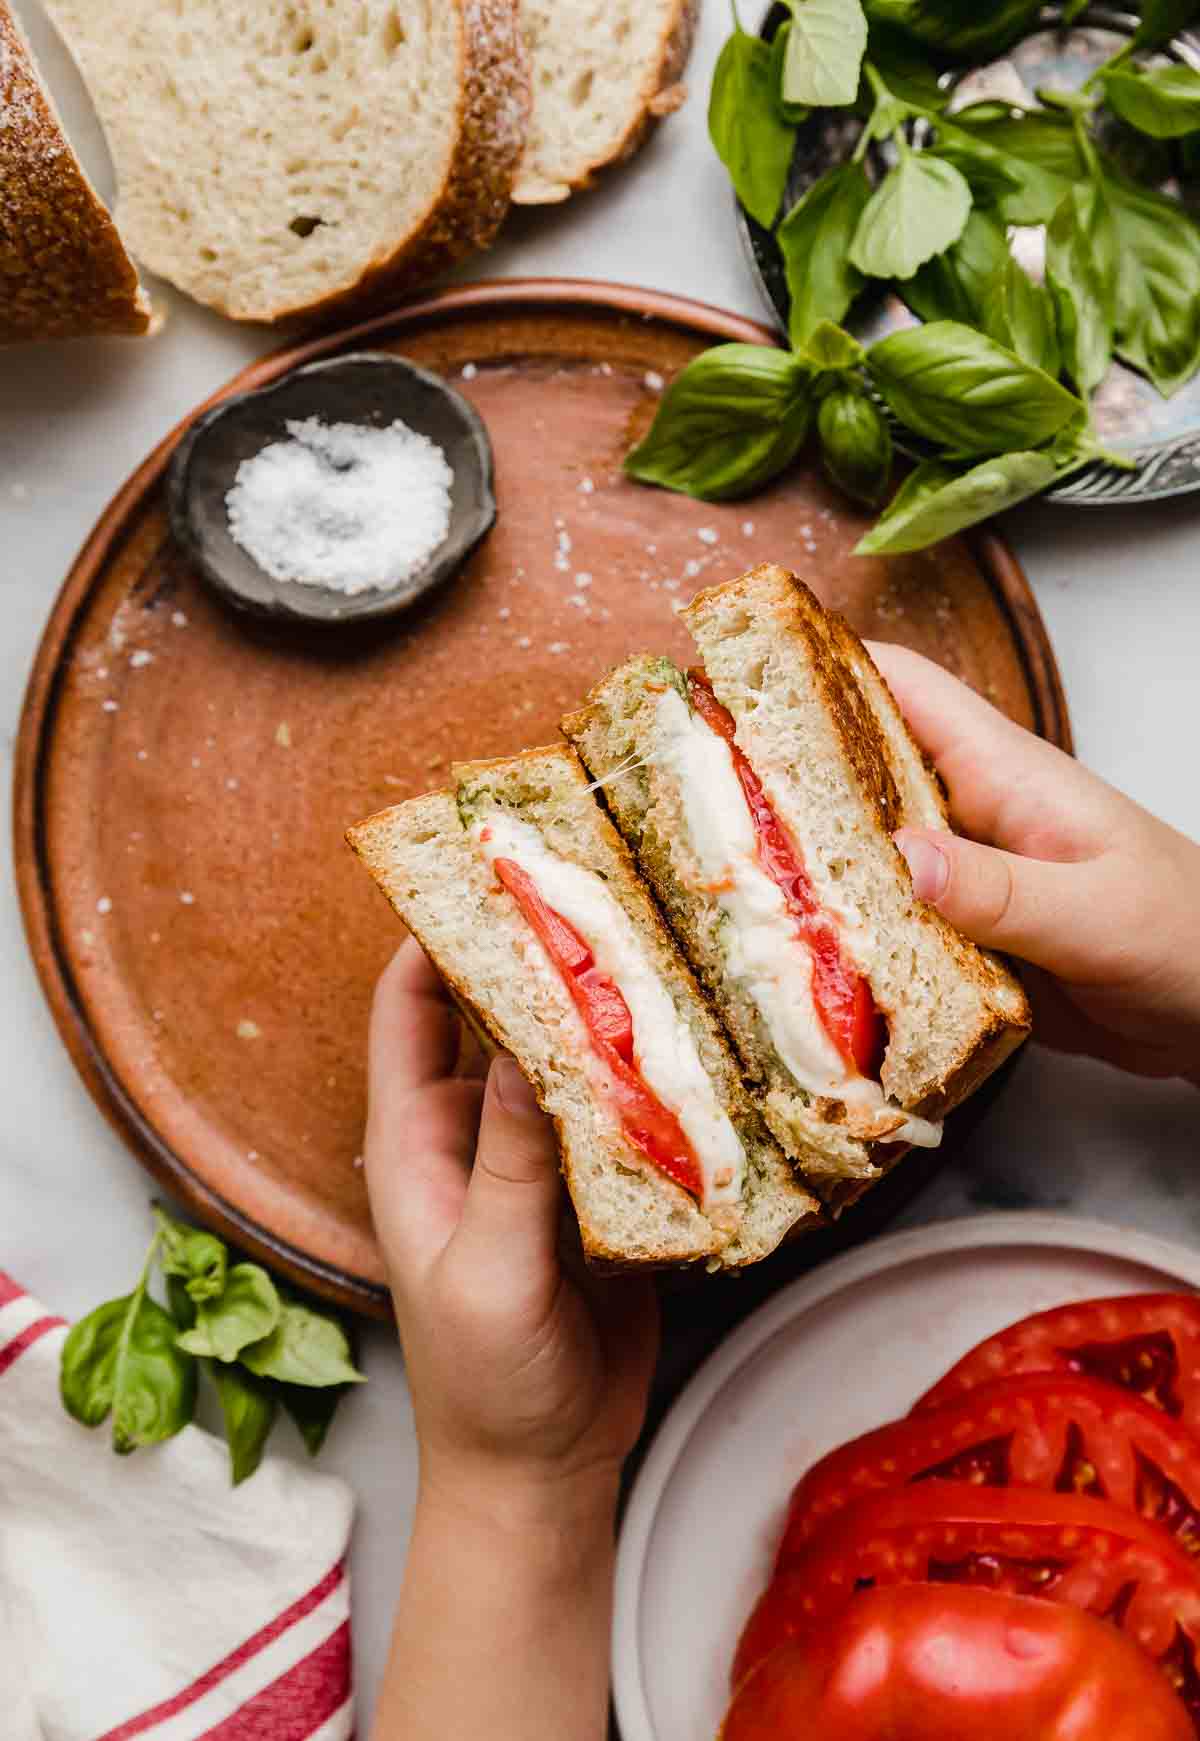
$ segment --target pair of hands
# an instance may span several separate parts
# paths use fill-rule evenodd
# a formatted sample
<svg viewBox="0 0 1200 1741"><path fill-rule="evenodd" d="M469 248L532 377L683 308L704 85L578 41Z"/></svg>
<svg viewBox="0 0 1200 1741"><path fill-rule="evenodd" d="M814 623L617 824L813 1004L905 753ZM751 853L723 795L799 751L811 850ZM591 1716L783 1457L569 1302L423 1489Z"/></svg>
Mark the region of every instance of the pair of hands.
<svg viewBox="0 0 1200 1741"><path fill-rule="evenodd" d="M414 1400L425 1489L506 1503L522 1493L615 1491L619 1468L640 1432L657 1343L654 1295L645 1280L602 1281L569 1273L559 1255L560 1199L554 1134L512 1060L497 1058L486 1077L460 1066L458 1017L425 957L410 940L380 980L372 1025L367 1177L376 1224L386 1255ZM1200 849L1056 749L1017 727L933 664L902 648L871 649L915 732L946 782L962 837L920 831L899 836L918 893L973 939L1026 961L1038 1040L1152 1076L1200 1079Z"/></svg>

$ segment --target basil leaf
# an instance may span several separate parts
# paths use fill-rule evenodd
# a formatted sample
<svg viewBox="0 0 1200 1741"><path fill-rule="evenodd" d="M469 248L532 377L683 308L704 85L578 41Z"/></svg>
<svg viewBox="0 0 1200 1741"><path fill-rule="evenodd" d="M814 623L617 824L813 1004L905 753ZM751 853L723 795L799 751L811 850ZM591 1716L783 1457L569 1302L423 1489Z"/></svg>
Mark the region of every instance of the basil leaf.
<svg viewBox="0 0 1200 1741"><path fill-rule="evenodd" d="M841 322L864 283L848 257L850 244L872 192L862 164L849 163L819 179L786 216L775 235L783 256L790 300L789 329L792 345L799 348L822 320Z"/></svg>
<svg viewBox="0 0 1200 1741"><path fill-rule="evenodd" d="M178 1337L179 1347L187 1352L225 1362L236 1360L250 1344L259 1342L279 1325L282 1307L276 1287L267 1271L256 1264L242 1262L229 1269L226 1286L219 1299L198 1303L196 1325Z"/></svg>
<svg viewBox="0 0 1200 1741"><path fill-rule="evenodd" d="M786 351L745 344L717 345L696 358L673 380L662 399L651 430L625 460L625 473L641 481L708 499L722 499L748 493L776 475L793 459L807 436L811 407L810 387L804 365Z"/></svg>
<svg viewBox="0 0 1200 1741"><path fill-rule="evenodd" d="M159 1259L164 1276L182 1280L190 1297L197 1302L217 1297L224 1289L227 1271L227 1250L222 1241L215 1236L172 1219L156 1204L153 1211L159 1234Z"/></svg>
<svg viewBox="0 0 1200 1741"><path fill-rule="evenodd" d="M184 1282L179 1276L166 1276L166 1288L169 1308L178 1329L183 1330L189 1329L194 1325L196 1316L196 1304L190 1295Z"/></svg>
<svg viewBox="0 0 1200 1741"><path fill-rule="evenodd" d="M785 101L817 107L845 107L856 101L867 38L867 22L859 0L787 0L792 16L792 27L785 47L781 93Z"/></svg>
<svg viewBox="0 0 1200 1741"><path fill-rule="evenodd" d="M801 354L803 361L817 372L837 373L861 367L866 359L866 351L859 341L841 327L830 321L822 321L811 333Z"/></svg>
<svg viewBox="0 0 1200 1741"><path fill-rule="evenodd" d="M1082 410L1079 400L1055 380L982 334L956 322L942 321L894 334L874 345L868 353L868 369L891 410L909 429L964 456L1033 448L1053 439Z"/></svg>
<svg viewBox="0 0 1200 1741"><path fill-rule="evenodd" d="M1009 258L1006 230L992 212L973 209L960 239L950 249L926 263L912 278L897 287L910 309L924 321L955 320L971 326L981 323L984 297L990 283Z"/></svg>
<svg viewBox="0 0 1200 1741"><path fill-rule="evenodd" d="M280 1383L276 1389L280 1401L297 1428L310 1456L315 1457L323 1446L335 1413L349 1386L326 1386L318 1388Z"/></svg>
<svg viewBox="0 0 1200 1741"><path fill-rule="evenodd" d="M334 1319L304 1306L291 1302L283 1304L278 1325L266 1338L243 1349L241 1363L257 1375L306 1386L326 1386L364 1382L364 1376L353 1365L349 1342L340 1324Z"/></svg>
<svg viewBox="0 0 1200 1741"><path fill-rule="evenodd" d="M937 150L940 156L950 154L961 169L969 156L993 171L1002 171L1017 183L1015 190L995 196L996 213L1007 223L1031 225L1048 222L1074 183L1088 173L1070 117L1041 110L995 118L992 105L978 105L958 113L950 120L939 118L937 125Z"/></svg>
<svg viewBox="0 0 1200 1741"><path fill-rule="evenodd" d="M145 1260L140 1281L131 1294L101 1305L76 1324L65 1339L60 1362L60 1394L67 1413L92 1428L112 1413L114 1449L123 1454L174 1435L191 1419L195 1407L196 1365L175 1347L176 1327L171 1316L146 1293L150 1267L162 1235L157 1233Z"/></svg>
<svg viewBox="0 0 1200 1741"><path fill-rule="evenodd" d="M1062 367L1081 393L1090 394L1107 375L1112 353L1117 269L1115 232L1109 204L1102 187L1089 179L1072 188L1047 228L1046 255L1046 282L1055 307L1062 354Z"/></svg>
<svg viewBox="0 0 1200 1741"><path fill-rule="evenodd" d="M938 74L914 43L898 31L871 19L868 41L868 58L892 94L915 109L938 111L946 106L952 92L940 84Z"/></svg>
<svg viewBox="0 0 1200 1741"><path fill-rule="evenodd" d="M1113 70L1104 79L1105 96L1109 105L1123 120L1143 133L1158 139L1176 138L1200 130L1200 72L1186 65L1173 65L1166 67L1135 70L1124 68Z"/></svg>
<svg viewBox="0 0 1200 1741"><path fill-rule="evenodd" d="M954 166L967 182L976 205L993 206L1020 194L1023 188L1022 178L1000 156L981 153L973 149L963 149L961 145L952 142L932 148L929 154Z"/></svg>
<svg viewBox="0 0 1200 1741"><path fill-rule="evenodd" d="M916 38L945 59L957 62L986 61L1008 51L1031 27L1039 16L1042 0L992 0L982 7L977 0L866 0L870 20L891 25Z"/></svg>
<svg viewBox="0 0 1200 1741"><path fill-rule="evenodd" d="M825 470L832 480L851 497L870 506L878 505L885 494L890 477L893 454L892 438L886 423L875 404L861 392L849 387L838 387L822 400L818 414L818 427Z"/></svg>
<svg viewBox="0 0 1200 1741"><path fill-rule="evenodd" d="M220 1402L230 1457L232 1482L235 1486L254 1473L260 1463L276 1414L276 1400L266 1384L257 1380L237 1366L215 1361L209 1365Z"/></svg>
<svg viewBox="0 0 1200 1741"><path fill-rule="evenodd" d="M1200 0L1142 0L1139 9L1141 21L1130 45L1131 52L1161 46L1200 16Z"/></svg>
<svg viewBox="0 0 1200 1741"><path fill-rule="evenodd" d="M861 217L850 248L851 265L868 277L909 279L926 260L944 251L962 235L971 209L971 191L961 174L946 161L905 148L899 162L870 197Z"/></svg>
<svg viewBox="0 0 1200 1741"><path fill-rule="evenodd" d="M1032 281L1016 260L1010 257L993 277L983 297L983 330L992 338L1035 368L1057 378L1061 367L1055 306L1049 291Z"/></svg>
<svg viewBox="0 0 1200 1741"><path fill-rule="evenodd" d="M775 66L770 45L738 29L726 40L714 72L708 115L709 137L728 172L739 201L764 228L772 226L781 203L795 141L794 131L780 114L775 99Z"/></svg>
<svg viewBox="0 0 1200 1741"><path fill-rule="evenodd" d="M1118 355L1148 376L1163 395L1169 396L1190 379L1200 365L1200 244L1200 229L1175 201L1114 176L1107 176L1104 185L1115 228L1117 265L1115 338Z"/></svg>
<svg viewBox="0 0 1200 1741"><path fill-rule="evenodd" d="M1092 0L1069 0L1063 8L1061 22L1063 29L1073 25L1077 20L1087 9Z"/></svg>
<svg viewBox="0 0 1200 1741"><path fill-rule="evenodd" d="M856 546L855 555L898 554L922 549L1043 491L1061 472L1050 455L1027 450L997 455L960 474L941 462L930 461L918 467L908 478L874 528Z"/></svg>
<svg viewBox="0 0 1200 1741"><path fill-rule="evenodd" d="M810 117L811 105L787 101L783 94L783 71L791 29L791 21L785 21L776 31L770 43L771 61L770 73L772 97L777 112L792 128L800 125Z"/></svg>

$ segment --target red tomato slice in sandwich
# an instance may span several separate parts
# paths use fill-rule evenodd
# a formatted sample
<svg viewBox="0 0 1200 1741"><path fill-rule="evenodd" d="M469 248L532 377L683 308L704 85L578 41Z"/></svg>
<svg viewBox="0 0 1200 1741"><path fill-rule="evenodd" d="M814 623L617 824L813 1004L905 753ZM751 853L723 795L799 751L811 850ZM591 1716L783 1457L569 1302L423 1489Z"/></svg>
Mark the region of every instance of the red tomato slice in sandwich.
<svg viewBox="0 0 1200 1741"><path fill-rule="evenodd" d="M729 744L736 772L754 823L761 866L784 893L799 935L811 954L813 999L824 1028L845 1059L865 1077L878 1079L886 1043L886 1028L874 1002L869 985L843 957L835 921L823 912L799 851L777 817L754 770L736 742L734 717L717 699L702 670L689 671L691 702L708 726Z"/></svg>
<svg viewBox="0 0 1200 1741"><path fill-rule="evenodd" d="M913 1584L947 1584L1034 1597L1082 1609L1116 1626L1152 1658L1180 1694L1200 1735L1200 1678L1196 1660L1200 1639L1200 1568L1181 1553L1159 1527L1102 1500L1024 1490L978 1488L959 1482L931 1481L910 1488L885 1491L856 1503L836 1517L799 1557L789 1560L763 1595L741 1638L734 1666L734 1686L777 1648L842 1614L860 1589Z"/></svg>
<svg viewBox="0 0 1200 1741"><path fill-rule="evenodd" d="M608 1066L610 1095L627 1138L665 1175L699 1201L704 1196L704 1182L698 1158L679 1121L644 1081L634 1059L634 1040L630 1010L618 986L596 967L590 948L577 931L543 899L532 878L513 860L498 857L493 864L498 878L513 897L563 979L583 1019L596 1052Z"/></svg>
<svg viewBox="0 0 1200 1741"><path fill-rule="evenodd" d="M807 1472L795 1489L779 1563L795 1557L833 1516L871 1492L941 1477L993 1488L1015 1486L1104 1498L1168 1529L1183 1552L1200 1555L1200 1440L1160 1410L1111 1385L1070 1375L1039 1374L983 1386L937 1409L893 1423L857 1439L826 1456Z"/></svg>
<svg viewBox="0 0 1200 1741"><path fill-rule="evenodd" d="M1131 1391L1200 1433L1200 1296L1181 1294L1145 1294L1081 1302L1031 1316L977 1345L917 1403L915 1411L934 1408L983 1383L1031 1372L1069 1372L1104 1380Z"/></svg>
<svg viewBox="0 0 1200 1741"><path fill-rule="evenodd" d="M977 1589L916 1585L859 1594L834 1621L771 1654L740 1687L721 1733L723 1741L944 1741L1189 1741L1194 1732L1184 1707L1149 1660L1114 1628L1072 1608Z"/></svg>

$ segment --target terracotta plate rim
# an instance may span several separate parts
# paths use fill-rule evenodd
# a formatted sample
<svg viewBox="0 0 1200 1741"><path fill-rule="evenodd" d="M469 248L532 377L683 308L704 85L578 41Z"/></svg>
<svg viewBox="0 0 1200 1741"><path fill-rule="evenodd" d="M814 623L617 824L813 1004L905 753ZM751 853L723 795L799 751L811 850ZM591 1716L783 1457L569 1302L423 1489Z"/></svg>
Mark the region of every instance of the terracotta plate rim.
<svg viewBox="0 0 1200 1741"><path fill-rule="evenodd" d="M136 507L160 481L175 449L199 417L227 398L271 384L297 367L355 348L389 341L416 325L474 311L545 312L556 308L636 315L722 340L777 345L777 334L760 322L699 300L607 281L563 278L481 280L422 296L363 322L278 349L248 365L191 411L152 451L114 496L88 536L65 578L46 623L27 685L16 742L13 806L13 845L18 896L34 966L60 1036L96 1105L157 1181L230 1240L346 1306L380 1317L391 1313L387 1288L316 1258L258 1222L200 1180L146 1120L110 1067L86 1016L57 930L41 809L45 768L61 676L78 617ZM1074 747L1065 695L1047 629L1025 575L1011 548L999 534L985 527L969 539L974 557L1005 616L1022 666L1040 735L1069 752Z"/></svg>

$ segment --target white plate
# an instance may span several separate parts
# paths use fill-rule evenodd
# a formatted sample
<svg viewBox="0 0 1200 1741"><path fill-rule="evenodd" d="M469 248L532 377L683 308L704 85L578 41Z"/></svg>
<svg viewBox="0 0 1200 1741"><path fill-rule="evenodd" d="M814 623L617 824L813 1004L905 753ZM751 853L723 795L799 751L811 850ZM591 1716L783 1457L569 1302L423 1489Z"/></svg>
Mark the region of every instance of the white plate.
<svg viewBox="0 0 1200 1741"><path fill-rule="evenodd" d="M676 1400L642 1465L627 1508L618 1555L613 1655L614 1696L622 1741L713 1741L727 1705L727 1674L740 1629L768 1575L791 1487L808 1465L836 1445L901 1413L954 1361L983 1337L1032 1312L1081 1298L1200 1285L1200 1254L1144 1234L1066 1216L1020 1213L949 1222L880 1240L829 1263L775 1296L720 1347Z"/></svg>

